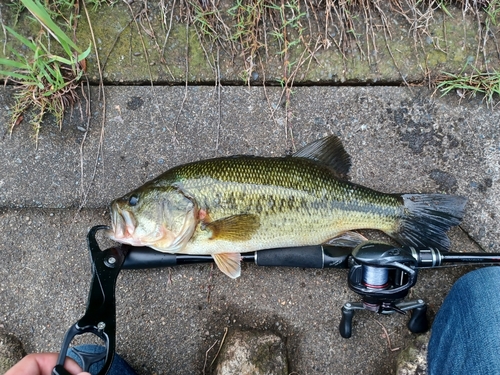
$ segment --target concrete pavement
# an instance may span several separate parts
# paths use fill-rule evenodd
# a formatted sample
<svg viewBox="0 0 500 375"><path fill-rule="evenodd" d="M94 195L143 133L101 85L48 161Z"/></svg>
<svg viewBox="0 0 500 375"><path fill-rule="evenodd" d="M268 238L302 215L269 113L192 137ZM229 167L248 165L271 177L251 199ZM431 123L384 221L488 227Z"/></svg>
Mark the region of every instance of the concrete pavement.
<svg viewBox="0 0 500 375"><path fill-rule="evenodd" d="M3 158L0 179L0 322L23 341L27 351L58 351L64 332L84 311L91 271L84 237L91 226L109 223L108 202L174 165L219 155L246 154L281 156L294 148L331 133L339 135L353 160L352 181L386 192L446 192L469 197L464 223L450 232L454 251L500 251L498 236L500 155L499 111L486 108L479 99L460 102L458 97L436 98L425 88L368 87L295 87L289 106L284 107L280 88L216 87L122 87L106 87L105 104L92 87L89 117L77 108L67 117L60 133L50 119L44 122L37 151L27 119L10 136L6 131L0 141ZM347 287L345 271L262 268L244 264L241 278L233 281L207 264L155 270L123 271L117 286L118 351L142 374L202 374L206 351L224 335L224 329L247 328L273 331L285 339L291 371L301 374L393 374L398 351L391 351L379 321L388 331L392 347L406 348L416 337L405 328L406 316L378 316L367 312L356 314L353 337L347 340L339 337L340 307L347 301L359 300ZM470 267L422 271L411 297L427 300L432 318L453 282ZM0 89L0 122L6 124L13 94L9 88ZM367 237L382 238L379 234L367 231ZM209 363L215 355L214 349L208 353ZM104 129L100 117L105 113Z"/></svg>

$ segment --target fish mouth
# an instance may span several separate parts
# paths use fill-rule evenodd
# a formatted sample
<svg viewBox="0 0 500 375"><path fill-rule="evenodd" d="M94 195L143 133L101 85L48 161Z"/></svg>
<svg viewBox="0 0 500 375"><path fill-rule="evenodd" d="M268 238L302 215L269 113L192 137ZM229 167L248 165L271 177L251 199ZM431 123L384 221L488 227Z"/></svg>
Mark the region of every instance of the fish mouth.
<svg viewBox="0 0 500 375"><path fill-rule="evenodd" d="M123 244L127 244L133 246L150 246L157 240L158 234L154 233L150 233L149 235L145 235L141 229L140 231L138 220L133 213L125 209L121 209L117 202L111 205L111 219L112 223L111 227L106 234L110 239Z"/></svg>
<svg viewBox="0 0 500 375"><path fill-rule="evenodd" d="M125 207L121 206L120 201L116 201L111 204L110 210L111 222L111 227L106 233L109 238L117 242L134 246L147 246L160 251L177 252L183 249L191 238L195 230L198 220L197 208L193 205L189 206L189 210L182 214L183 218L177 218L173 220L165 222L164 218L163 205L157 207L158 210L147 213L136 212L132 212Z"/></svg>
<svg viewBox="0 0 500 375"><path fill-rule="evenodd" d="M110 238L119 242L128 242L133 238L135 230L137 226L137 222L134 215L130 212L126 210L121 210L115 203L111 209L112 228L108 231L108 235Z"/></svg>

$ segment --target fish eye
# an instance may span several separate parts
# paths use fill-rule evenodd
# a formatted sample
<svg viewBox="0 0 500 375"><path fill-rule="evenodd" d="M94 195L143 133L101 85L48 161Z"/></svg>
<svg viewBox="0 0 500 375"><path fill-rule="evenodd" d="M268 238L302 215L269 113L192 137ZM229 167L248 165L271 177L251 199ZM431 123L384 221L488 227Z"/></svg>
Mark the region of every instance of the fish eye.
<svg viewBox="0 0 500 375"><path fill-rule="evenodd" d="M134 206L138 203L139 199L139 197L138 196L134 194L135 195L131 195L128 201L128 202L130 206Z"/></svg>

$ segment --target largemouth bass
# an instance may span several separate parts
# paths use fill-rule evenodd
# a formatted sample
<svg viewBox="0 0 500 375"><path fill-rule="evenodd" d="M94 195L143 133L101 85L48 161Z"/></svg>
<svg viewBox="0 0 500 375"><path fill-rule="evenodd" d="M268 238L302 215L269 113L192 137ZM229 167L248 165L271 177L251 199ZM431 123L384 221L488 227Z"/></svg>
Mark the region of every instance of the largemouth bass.
<svg viewBox="0 0 500 375"><path fill-rule="evenodd" d="M224 157L200 161L175 167L111 203L112 228L108 235L115 241L136 246L148 246L162 252L190 254L210 254L221 271L233 278L240 276L240 253L272 248L321 244L346 232L358 229L374 229L381 230L402 244L423 248L432 247L447 251L451 244L445 232L451 227L460 223L467 199L458 196L437 194L386 194L347 181L346 176L350 167L350 158L337 137L330 136L311 143L291 156L278 158L247 156Z"/></svg>

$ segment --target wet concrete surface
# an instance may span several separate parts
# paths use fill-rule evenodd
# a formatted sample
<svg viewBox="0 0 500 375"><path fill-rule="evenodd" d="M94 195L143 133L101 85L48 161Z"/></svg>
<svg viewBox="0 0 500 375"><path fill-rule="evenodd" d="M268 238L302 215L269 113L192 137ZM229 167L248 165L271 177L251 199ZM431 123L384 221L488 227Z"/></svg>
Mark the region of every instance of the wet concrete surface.
<svg viewBox="0 0 500 375"><path fill-rule="evenodd" d="M172 166L195 160L223 155L246 154L281 156L327 134L338 134L352 158L351 181L386 192L441 192L463 195L469 198L463 225L450 231L453 251L500 251L498 236L500 153L499 111L488 109L477 99L459 102L459 97L438 98L424 88L369 87L296 87L288 106L284 106L280 88L276 88L194 87L107 87L105 105L92 87L90 119L77 108L67 116L61 132L50 119L44 122L37 151L27 119L10 135L5 131L0 141L3 157L0 179L0 322L23 341L27 351L58 351L64 331L84 313L91 272L85 235L93 225L109 224L108 203ZM360 299L347 288L346 271L256 267L245 263L240 279L232 280L207 264L148 270L123 270L117 284L117 350L142 374L202 374L207 350L223 336L226 328L269 330L284 338L289 356L289 371L300 374L394 374L398 351L410 346L416 337L405 328L408 317L399 315L381 316L364 311L355 315L352 339L342 339L338 332L342 304ZM410 298L422 298L429 303L431 320L453 282L471 267L423 270ZM7 109L13 102L10 88L0 89L0 108ZM7 123L8 110L0 111L0 122ZM369 238L384 238L373 232L364 232ZM207 355L209 364L217 351L213 348ZM391 344L390 348L382 326L388 331ZM105 113L104 129L100 117Z"/></svg>

